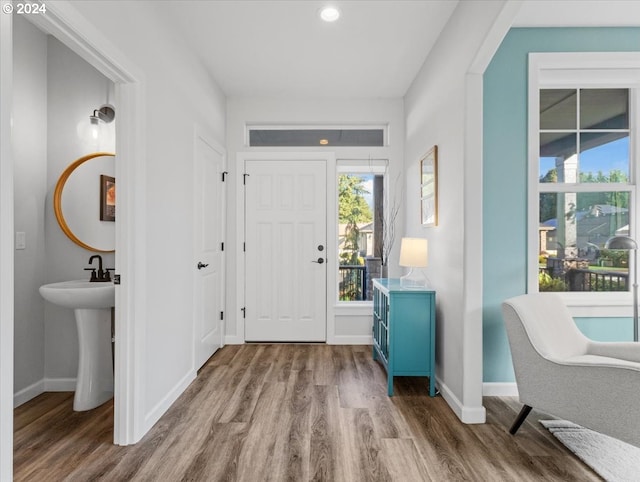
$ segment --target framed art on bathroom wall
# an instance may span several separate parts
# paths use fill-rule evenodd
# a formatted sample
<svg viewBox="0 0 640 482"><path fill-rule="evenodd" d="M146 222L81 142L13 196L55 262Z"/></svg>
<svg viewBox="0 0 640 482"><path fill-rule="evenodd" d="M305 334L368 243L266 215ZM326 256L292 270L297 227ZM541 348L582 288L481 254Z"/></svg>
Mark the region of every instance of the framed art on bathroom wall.
<svg viewBox="0 0 640 482"><path fill-rule="evenodd" d="M100 175L100 221L115 221L116 194L115 189L115 178L110 176Z"/></svg>
<svg viewBox="0 0 640 482"><path fill-rule="evenodd" d="M434 145L425 155L420 161L421 177L420 195L421 205L421 222L424 227L433 227L438 225L438 181L437 177L438 171L437 167L438 161L438 147Z"/></svg>

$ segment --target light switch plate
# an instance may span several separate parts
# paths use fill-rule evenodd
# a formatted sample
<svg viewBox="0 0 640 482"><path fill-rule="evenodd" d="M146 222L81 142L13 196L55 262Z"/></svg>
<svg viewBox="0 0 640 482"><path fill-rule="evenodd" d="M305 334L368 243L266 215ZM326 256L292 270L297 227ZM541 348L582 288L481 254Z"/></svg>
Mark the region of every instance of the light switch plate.
<svg viewBox="0 0 640 482"><path fill-rule="evenodd" d="M15 249L18 250L22 250L26 249L26 233L24 232L16 232L15 235Z"/></svg>

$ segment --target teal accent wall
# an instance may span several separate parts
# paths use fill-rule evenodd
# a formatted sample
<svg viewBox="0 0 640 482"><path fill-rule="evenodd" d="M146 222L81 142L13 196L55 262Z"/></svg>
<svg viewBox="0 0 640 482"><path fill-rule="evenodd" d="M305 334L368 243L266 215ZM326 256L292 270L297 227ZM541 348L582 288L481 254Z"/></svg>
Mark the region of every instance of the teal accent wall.
<svg viewBox="0 0 640 482"><path fill-rule="evenodd" d="M633 338L633 323L632 318L574 318L579 329L589 338L596 341L631 341Z"/></svg>
<svg viewBox="0 0 640 482"><path fill-rule="evenodd" d="M501 313L501 301L526 292L527 233L526 228L527 202L527 118L528 52L640 51L640 28L516 28L509 31L484 74L483 115L483 271L483 366L485 382L510 382L515 381L508 344ZM632 339L626 335L631 326L628 319L628 328L619 326L623 321L612 323L610 319L590 319L578 319L578 325L589 336L590 332L603 339Z"/></svg>

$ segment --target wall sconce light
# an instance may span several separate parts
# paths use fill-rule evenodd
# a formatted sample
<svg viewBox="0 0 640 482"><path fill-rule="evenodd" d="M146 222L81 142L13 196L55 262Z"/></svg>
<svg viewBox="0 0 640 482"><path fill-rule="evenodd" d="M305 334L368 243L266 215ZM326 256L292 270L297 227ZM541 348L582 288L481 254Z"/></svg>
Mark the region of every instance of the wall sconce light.
<svg viewBox="0 0 640 482"><path fill-rule="evenodd" d="M98 109L94 110L92 115L89 117L91 126L91 136L93 140L97 140L99 136L100 130L100 122L110 123L114 120L115 116L115 112L114 107L108 104L105 104Z"/></svg>
<svg viewBox="0 0 640 482"><path fill-rule="evenodd" d="M427 267L428 263L428 243L427 239L419 238L402 238L401 243L400 256L399 265L410 268L408 273L400 278L400 283L402 288L417 289L428 287L428 281L420 269L414 269Z"/></svg>

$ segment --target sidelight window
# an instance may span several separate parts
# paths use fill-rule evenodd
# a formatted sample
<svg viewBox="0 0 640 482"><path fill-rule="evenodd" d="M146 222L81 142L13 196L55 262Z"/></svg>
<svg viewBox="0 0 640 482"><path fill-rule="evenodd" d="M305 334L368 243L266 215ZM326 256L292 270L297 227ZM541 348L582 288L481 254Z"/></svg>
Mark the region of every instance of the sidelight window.
<svg viewBox="0 0 640 482"><path fill-rule="evenodd" d="M360 168L356 165L339 166L337 183L338 187L338 273L337 280L338 302L360 302L372 300L372 288L371 279L382 277L381 264L384 256L382 228L384 224L384 166L369 166Z"/></svg>

